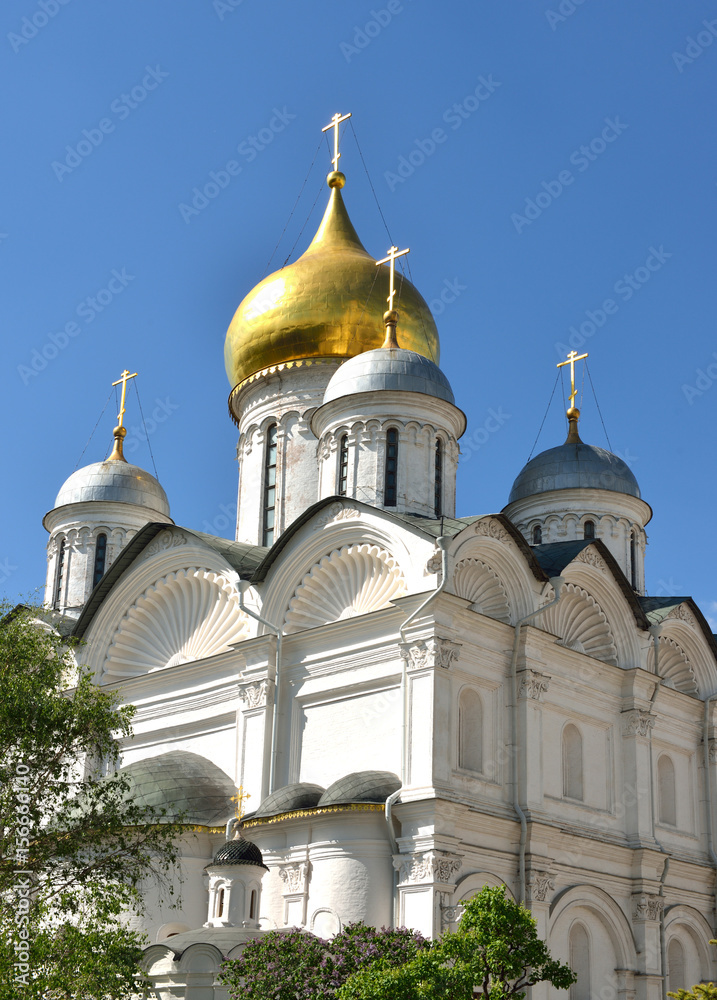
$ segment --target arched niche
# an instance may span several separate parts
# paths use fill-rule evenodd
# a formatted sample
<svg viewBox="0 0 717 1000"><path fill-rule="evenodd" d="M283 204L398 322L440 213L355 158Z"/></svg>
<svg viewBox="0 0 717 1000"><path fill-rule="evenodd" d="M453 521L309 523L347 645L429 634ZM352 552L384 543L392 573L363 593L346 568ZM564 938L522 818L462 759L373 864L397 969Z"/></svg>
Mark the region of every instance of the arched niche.
<svg viewBox="0 0 717 1000"><path fill-rule="evenodd" d="M570 926L579 919L589 930L594 941L597 946L595 927L599 926L604 937L610 942L613 954L605 965L609 966L612 962L612 969L635 969L637 960L637 951L629 921L617 902L602 889L587 884L573 886L563 890L554 897L550 905L549 918L548 946L555 957L567 962L569 950L568 943Z"/></svg>
<svg viewBox="0 0 717 1000"><path fill-rule="evenodd" d="M468 526L452 540L449 552L449 589L456 594L454 576L459 566L469 559L476 560L489 568L498 579L506 597L511 618L514 621L525 616L537 607L541 586L528 564L529 550L523 551L501 521L493 517L486 517Z"/></svg>
<svg viewBox="0 0 717 1000"><path fill-rule="evenodd" d="M644 635L640 631L635 616L635 611L629 603L609 565L592 546L582 550L580 556L566 567L561 574L566 581L587 592L598 605L606 617L616 649L618 664L627 670L644 664ZM593 561L591 554L596 557Z"/></svg>
<svg viewBox="0 0 717 1000"><path fill-rule="evenodd" d="M686 694L693 695L699 695L699 688L693 667L685 651L675 639L665 635L660 635L658 640L657 671L655 667L655 647L653 642L649 649L647 659L647 669L657 674L667 686Z"/></svg>
<svg viewBox="0 0 717 1000"><path fill-rule="evenodd" d="M562 589L559 602L548 609L539 619L538 627L558 636L560 644L566 647L611 664L617 665L618 659L617 649L612 629L605 613L593 596L576 584L568 583Z"/></svg>
<svg viewBox="0 0 717 1000"><path fill-rule="evenodd" d="M660 638L675 643L684 653L694 677L697 696L703 696L717 689L717 667L714 654L699 626L689 612L689 619L669 618L663 621L660 631Z"/></svg>
<svg viewBox="0 0 717 1000"><path fill-rule="evenodd" d="M690 989L697 981L713 981L717 973L717 962L714 957L715 947L709 944L714 935L707 919L695 908L685 904L676 904L665 908L664 915L665 940L667 946L672 939L680 940L685 946L687 963L689 972L689 950L694 949L699 966L699 975L684 988Z"/></svg>

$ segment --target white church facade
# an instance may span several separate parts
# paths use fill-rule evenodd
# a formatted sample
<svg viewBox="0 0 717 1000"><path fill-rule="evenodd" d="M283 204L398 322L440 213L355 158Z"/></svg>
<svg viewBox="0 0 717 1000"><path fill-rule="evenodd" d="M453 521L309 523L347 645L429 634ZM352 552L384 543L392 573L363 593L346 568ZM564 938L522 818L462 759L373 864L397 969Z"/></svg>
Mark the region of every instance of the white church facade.
<svg viewBox="0 0 717 1000"><path fill-rule="evenodd" d="M184 812L192 828L183 841L182 907L176 911L150 900L146 965L161 997L224 998L216 979L221 962L268 929L298 926L327 937L351 921L415 927L431 937L458 923L462 903L485 884L502 885L530 907L553 954L579 972L571 1000L658 1000L665 990L714 978L717 793L717 643L691 598L655 598L644 593L645 530L652 513L630 469L616 455L580 441L577 409L570 409L568 439L532 459L519 473L502 513L455 518L455 487L464 417L438 364L438 334L427 304L407 280L385 309L393 265L379 264L362 246L343 203L344 175L329 173L330 202L315 238L301 258L263 280L240 304L227 333L225 358L231 386L230 412L239 429L238 515L234 542L175 525L161 484L123 458L121 418L111 457L72 474L49 514L47 603L71 619L95 678L137 706L134 740L123 748L123 763L144 801ZM547 999L549 987L534 987L533 996ZM234 816L238 788L244 815Z"/></svg>

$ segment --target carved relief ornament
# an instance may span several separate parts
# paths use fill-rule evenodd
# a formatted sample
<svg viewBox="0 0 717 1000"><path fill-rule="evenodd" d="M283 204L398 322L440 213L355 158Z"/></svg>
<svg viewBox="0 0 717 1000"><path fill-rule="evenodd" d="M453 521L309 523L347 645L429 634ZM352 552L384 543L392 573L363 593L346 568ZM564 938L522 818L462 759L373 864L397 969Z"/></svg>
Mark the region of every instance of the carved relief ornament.
<svg viewBox="0 0 717 1000"><path fill-rule="evenodd" d="M648 737L655 724L655 717L649 712L637 709L633 709L622 713L623 719L623 734L627 736L635 736Z"/></svg>
<svg viewBox="0 0 717 1000"><path fill-rule="evenodd" d="M433 637L427 640L411 643L403 643L399 644L401 658L406 661L408 670L416 670L431 667L441 667L448 670L453 662L458 657L461 644L437 637Z"/></svg>
<svg viewBox="0 0 717 1000"><path fill-rule="evenodd" d="M507 542L511 540L509 535L505 528L496 520L492 518L485 518L475 523L473 530L476 535L493 538L500 541Z"/></svg>
<svg viewBox="0 0 717 1000"><path fill-rule="evenodd" d="M187 544L187 537L181 532L174 529L165 529L159 533L145 549L142 555L142 559L147 559L161 552L165 552L172 548L185 545Z"/></svg>
<svg viewBox="0 0 717 1000"><path fill-rule="evenodd" d="M518 674L520 681L519 698L528 698L539 701L543 693L547 692L551 677L548 675L532 669L527 669Z"/></svg>
<svg viewBox="0 0 717 1000"><path fill-rule="evenodd" d="M400 855L394 858L394 867L399 871L401 883L436 882L444 884L452 884L456 875L462 866L462 861L458 858L440 854L430 851L425 853L412 855L405 858Z"/></svg>
<svg viewBox="0 0 717 1000"><path fill-rule="evenodd" d="M314 520L314 528L319 529L324 527L333 521L352 520L360 517L360 511L356 508L349 506L338 501L328 506L320 515L319 513Z"/></svg>
<svg viewBox="0 0 717 1000"><path fill-rule="evenodd" d="M601 572L606 573L607 569L604 561L592 546L587 546L582 550L575 559L576 562L581 562L591 566L597 569Z"/></svg>

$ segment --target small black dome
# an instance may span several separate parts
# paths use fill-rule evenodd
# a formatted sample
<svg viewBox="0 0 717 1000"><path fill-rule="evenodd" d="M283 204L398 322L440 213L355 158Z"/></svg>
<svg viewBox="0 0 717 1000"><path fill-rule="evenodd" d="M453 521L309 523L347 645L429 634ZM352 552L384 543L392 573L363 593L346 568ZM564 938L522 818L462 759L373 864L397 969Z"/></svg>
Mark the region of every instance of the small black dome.
<svg viewBox="0 0 717 1000"><path fill-rule="evenodd" d="M253 843L241 838L228 841L218 850L213 860L212 865L253 865L269 870L263 862L263 858L260 849Z"/></svg>
<svg viewBox="0 0 717 1000"><path fill-rule="evenodd" d="M322 796L318 803L319 806L335 805L361 802L382 803L394 792L401 788L401 782L397 775L391 772L371 770L351 773L334 782Z"/></svg>
<svg viewBox="0 0 717 1000"><path fill-rule="evenodd" d="M298 809L315 807L326 790L320 785L303 782L287 785L277 790L264 799L256 812L252 814L252 818L268 817Z"/></svg>

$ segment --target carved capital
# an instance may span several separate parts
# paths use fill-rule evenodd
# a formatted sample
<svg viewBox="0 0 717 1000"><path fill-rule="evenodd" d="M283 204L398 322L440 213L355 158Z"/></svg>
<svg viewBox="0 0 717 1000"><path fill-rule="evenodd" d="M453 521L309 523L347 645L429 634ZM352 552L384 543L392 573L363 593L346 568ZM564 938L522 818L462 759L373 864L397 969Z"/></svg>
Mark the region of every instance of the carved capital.
<svg viewBox="0 0 717 1000"><path fill-rule="evenodd" d="M406 661L408 670L416 670L431 667L441 667L448 670L453 662L458 657L461 644L438 637L433 637L425 641L422 640L414 643L403 643L399 644L401 658Z"/></svg>
<svg viewBox="0 0 717 1000"><path fill-rule="evenodd" d="M398 855L394 857L394 866L399 872L399 879L401 883L436 882L449 885L453 884L455 876L461 867L462 861L454 856L443 855L433 851L409 856Z"/></svg>
<svg viewBox="0 0 717 1000"><path fill-rule="evenodd" d="M633 736L648 737L655 723L655 717L649 712L638 709L632 709L627 711L622 712L623 726L623 735L628 736Z"/></svg>
<svg viewBox="0 0 717 1000"><path fill-rule="evenodd" d="M273 687L273 682L267 678L259 681L244 684L239 687L239 696L245 709L249 710L266 707L268 699Z"/></svg>
<svg viewBox="0 0 717 1000"><path fill-rule="evenodd" d="M657 895L640 893L633 895L633 910L634 918L638 920L649 921L659 921L664 907L664 897Z"/></svg>
<svg viewBox="0 0 717 1000"><path fill-rule="evenodd" d="M310 867L310 863L307 861L297 863L291 863L282 865L279 870L279 875L284 884L284 895L293 895L302 894L307 891L307 883Z"/></svg>
<svg viewBox="0 0 717 1000"><path fill-rule="evenodd" d="M541 695L548 691L551 677L548 675L532 669L525 669L518 674L520 682L519 693L519 698L529 698L537 701L541 701Z"/></svg>
<svg viewBox="0 0 717 1000"><path fill-rule="evenodd" d="M531 901L545 901L549 894L553 892L555 888L553 877L549 872L536 870L530 873L528 880L528 885L529 897Z"/></svg>

